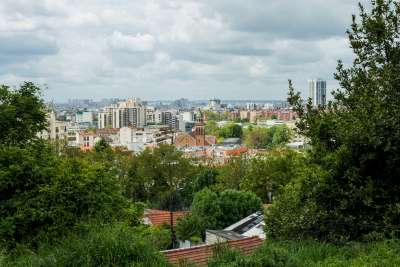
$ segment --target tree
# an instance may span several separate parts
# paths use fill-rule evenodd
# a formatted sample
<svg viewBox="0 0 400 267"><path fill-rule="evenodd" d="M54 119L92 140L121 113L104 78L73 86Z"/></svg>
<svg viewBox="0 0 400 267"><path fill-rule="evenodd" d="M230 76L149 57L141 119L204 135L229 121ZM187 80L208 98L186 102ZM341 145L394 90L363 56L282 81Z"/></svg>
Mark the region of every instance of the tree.
<svg viewBox="0 0 400 267"><path fill-rule="evenodd" d="M129 201L123 197L121 188L115 177L102 164L73 159L60 160L51 147L41 143L35 143L24 148L16 147L1 147L0 152L0 209L0 241L5 242L4 246L12 247L19 243L35 246L44 236L49 240L54 240L63 235L79 222L92 218L105 222L110 222L115 219L125 220L137 225L140 214Z"/></svg>
<svg viewBox="0 0 400 267"><path fill-rule="evenodd" d="M205 127L205 131L208 135L212 135L218 137L219 135L219 127L216 121L212 120L208 120L206 123Z"/></svg>
<svg viewBox="0 0 400 267"><path fill-rule="evenodd" d="M243 131L241 126L235 123L231 123L224 126L220 129L219 136L225 138L241 138L243 134Z"/></svg>
<svg viewBox="0 0 400 267"><path fill-rule="evenodd" d="M219 203L219 199L217 193L214 192L207 188L206 188L201 191L195 194L191 208L192 214L201 218L204 229L214 229L218 228L219 224L218 219L221 217L222 213Z"/></svg>
<svg viewBox="0 0 400 267"><path fill-rule="evenodd" d="M222 229L261 209L261 199L251 192L232 190L225 190L218 194L207 188L195 194L191 209L194 216L197 216L201 219L204 229Z"/></svg>
<svg viewBox="0 0 400 267"><path fill-rule="evenodd" d="M163 209L168 209L172 208L175 210L184 208L185 205L190 205L191 197L190 185L192 176L194 176L196 170L191 164L189 160L183 157L181 152L171 145L161 145L153 150L147 149L132 159L132 165L129 167L128 176L124 178L127 192L132 196L140 197L134 201L150 201L153 206Z"/></svg>
<svg viewBox="0 0 400 267"><path fill-rule="evenodd" d="M221 168L217 177L217 182L216 187L221 191L227 189L239 189L242 182L246 175L248 167L249 161L243 156L238 157L233 157Z"/></svg>
<svg viewBox="0 0 400 267"><path fill-rule="evenodd" d="M43 130L45 130L47 125L46 110L45 106L39 95L40 93L40 88L30 82L24 82L18 89L12 90L9 86L3 85L0 86L0 144L7 144L9 145L22 144L36 138L37 134Z"/></svg>
<svg viewBox="0 0 400 267"><path fill-rule="evenodd" d="M224 228L236 222L253 213L261 210L262 202L258 196L252 192L247 191L229 190L225 190L220 193L219 200L220 208L222 212L222 216L218 220L221 228Z"/></svg>
<svg viewBox="0 0 400 267"><path fill-rule="evenodd" d="M255 193L266 203L271 203L274 197L275 197L282 193L282 190L286 184L295 179L302 173L306 163L305 157L299 153L289 149L274 149L262 157L254 158L250 160L245 176L240 186L241 189L251 191Z"/></svg>
<svg viewBox="0 0 400 267"><path fill-rule="evenodd" d="M97 152L102 152L108 149L110 149L110 145L108 144L104 138L101 138L100 140L95 143L94 150Z"/></svg>
<svg viewBox="0 0 400 267"><path fill-rule="evenodd" d="M287 126L283 125L284 126L274 126L269 128L257 127L249 129L245 133L245 144L251 148L262 149L271 148L283 145L289 142L291 135L291 131Z"/></svg>
<svg viewBox="0 0 400 267"><path fill-rule="evenodd" d="M217 169L212 167L201 167L201 168L197 174L194 178L192 189L193 194L207 187L209 188L216 184L217 180L217 177L219 173Z"/></svg>
<svg viewBox="0 0 400 267"><path fill-rule="evenodd" d="M294 198L301 197L303 203L309 203L308 209L302 209L300 214L285 213L284 221L298 222L299 216L308 222L298 231L292 231L298 236L305 236L321 239L358 239L376 233L382 233L387 235L400 233L400 201L399 197L400 193L400 126L400 91L398 77L400 70L400 45L399 41L400 31L400 2L389 0L373 0L369 12L360 4L360 17L353 16L353 23L348 31L349 41L355 55L352 67L346 69L340 60L335 77L342 88L333 92L334 99L325 107L313 108L309 100L304 110L304 103L299 93L295 93L290 82L289 101L299 116L299 132L309 138L313 148L311 152L311 164L316 164L322 176L314 178L317 182L304 178L296 183L291 194ZM290 204L284 205L285 196L276 205L276 209L288 210ZM269 223L274 229L285 227L283 223Z"/></svg>
<svg viewBox="0 0 400 267"><path fill-rule="evenodd" d="M201 241L203 235L203 231L204 229L202 220L197 216L191 214L186 216L178 218L176 228L177 237L181 240L189 240L196 243L197 242Z"/></svg>

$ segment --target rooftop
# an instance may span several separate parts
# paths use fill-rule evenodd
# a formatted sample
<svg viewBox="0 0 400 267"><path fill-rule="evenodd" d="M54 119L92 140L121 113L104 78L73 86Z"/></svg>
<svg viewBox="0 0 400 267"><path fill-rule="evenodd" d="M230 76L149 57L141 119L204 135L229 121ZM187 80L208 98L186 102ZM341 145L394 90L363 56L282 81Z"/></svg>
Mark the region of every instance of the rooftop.
<svg viewBox="0 0 400 267"><path fill-rule="evenodd" d="M170 211L159 210L151 209L146 209L144 213L145 223L147 223L153 225L157 225L159 226L165 224L170 224L170 219L171 221L170 214L171 216ZM173 224L175 227L178 218L184 217L185 216L189 214L191 212L185 211L175 211L177 212L173 212Z"/></svg>
<svg viewBox="0 0 400 267"><path fill-rule="evenodd" d="M162 252L166 257L171 264L178 265L185 262L189 263L196 264L196 266L206 266L209 259L211 259L216 249L220 244L216 244L212 245L205 245L197 246L189 248L168 250ZM231 248L240 250L243 254L247 256L251 254L258 248L261 246L263 241L258 237L249 237L238 240L231 240L221 244L225 244Z"/></svg>

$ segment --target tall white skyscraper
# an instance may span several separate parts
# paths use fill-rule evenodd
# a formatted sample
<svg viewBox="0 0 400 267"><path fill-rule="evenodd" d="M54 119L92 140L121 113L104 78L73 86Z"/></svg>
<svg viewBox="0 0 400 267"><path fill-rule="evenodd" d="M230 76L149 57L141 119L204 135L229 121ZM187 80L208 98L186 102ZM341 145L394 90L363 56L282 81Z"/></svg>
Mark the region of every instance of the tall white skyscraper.
<svg viewBox="0 0 400 267"><path fill-rule="evenodd" d="M105 107L98 115L98 128L105 128L110 127L115 128L119 128L131 126L138 128L144 127L146 124L146 108L144 104L137 98L131 98L125 101L120 102L109 107Z"/></svg>
<svg viewBox="0 0 400 267"><path fill-rule="evenodd" d="M326 81L321 79L313 79L308 81L309 89L309 96L312 100L312 103L314 107L321 106L325 106L326 104Z"/></svg>

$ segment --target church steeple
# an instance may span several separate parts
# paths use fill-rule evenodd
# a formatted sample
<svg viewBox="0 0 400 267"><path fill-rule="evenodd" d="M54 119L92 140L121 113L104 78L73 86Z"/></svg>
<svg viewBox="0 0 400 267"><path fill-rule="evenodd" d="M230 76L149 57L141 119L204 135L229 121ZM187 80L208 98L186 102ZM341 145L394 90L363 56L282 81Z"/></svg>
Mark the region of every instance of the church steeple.
<svg viewBox="0 0 400 267"><path fill-rule="evenodd" d="M194 130L196 141L196 145L199 146L204 146L205 144L205 126L204 121L203 114L199 108L199 112L197 117L196 118L195 128Z"/></svg>

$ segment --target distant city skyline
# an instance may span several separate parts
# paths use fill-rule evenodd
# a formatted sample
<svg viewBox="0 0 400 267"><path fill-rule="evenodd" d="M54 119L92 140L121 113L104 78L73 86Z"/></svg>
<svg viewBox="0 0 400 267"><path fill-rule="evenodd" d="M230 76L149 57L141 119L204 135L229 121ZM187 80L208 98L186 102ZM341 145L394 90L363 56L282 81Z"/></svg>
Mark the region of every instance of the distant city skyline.
<svg viewBox="0 0 400 267"><path fill-rule="evenodd" d="M292 79L297 90L301 91L304 97L308 96L307 81L314 77L320 77L327 81L327 93L338 86L333 77L338 59L342 59L346 65L351 63L352 55L345 32L351 23L351 14L357 13L357 1L341 0L332 1L318 0L281 1L265 0L233 1L156 0L152 1L106 0L89 1L67 0L48 1L2 0L0 4L0 84L17 85L26 79L48 88L43 93L44 99L64 102L71 98L123 98L134 96L147 100L165 99L171 100L183 97L191 99L207 99L213 97L224 99L285 99L287 94L287 80Z"/></svg>

